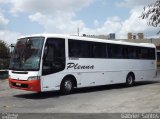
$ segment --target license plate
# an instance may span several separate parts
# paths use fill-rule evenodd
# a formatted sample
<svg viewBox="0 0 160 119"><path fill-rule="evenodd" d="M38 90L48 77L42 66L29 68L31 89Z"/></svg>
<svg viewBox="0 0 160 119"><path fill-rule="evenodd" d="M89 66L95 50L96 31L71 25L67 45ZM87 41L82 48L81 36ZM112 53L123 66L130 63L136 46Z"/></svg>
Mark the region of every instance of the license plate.
<svg viewBox="0 0 160 119"><path fill-rule="evenodd" d="M21 84L20 83L16 83L17 86L21 86Z"/></svg>

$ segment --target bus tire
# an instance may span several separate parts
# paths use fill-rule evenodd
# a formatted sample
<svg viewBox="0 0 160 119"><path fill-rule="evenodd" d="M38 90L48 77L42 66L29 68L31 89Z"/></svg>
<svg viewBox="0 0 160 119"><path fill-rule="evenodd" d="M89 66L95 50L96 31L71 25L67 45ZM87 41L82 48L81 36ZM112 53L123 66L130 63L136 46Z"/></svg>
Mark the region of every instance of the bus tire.
<svg viewBox="0 0 160 119"><path fill-rule="evenodd" d="M134 85L135 81L135 78L133 73L129 73L127 76L126 81L126 86L130 87Z"/></svg>
<svg viewBox="0 0 160 119"><path fill-rule="evenodd" d="M65 78L62 82L60 88L60 90L61 94L66 95L72 93L74 88L74 83L72 79L70 78Z"/></svg>

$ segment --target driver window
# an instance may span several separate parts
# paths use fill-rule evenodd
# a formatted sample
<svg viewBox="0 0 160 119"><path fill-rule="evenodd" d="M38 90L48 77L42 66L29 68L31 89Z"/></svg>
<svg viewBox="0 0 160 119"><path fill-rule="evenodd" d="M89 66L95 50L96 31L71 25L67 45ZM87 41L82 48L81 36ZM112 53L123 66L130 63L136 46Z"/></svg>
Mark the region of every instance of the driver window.
<svg viewBox="0 0 160 119"><path fill-rule="evenodd" d="M56 38L48 38L45 45L43 57L42 75L48 75L54 73L59 72L63 70L64 70L65 66L65 41L64 39Z"/></svg>

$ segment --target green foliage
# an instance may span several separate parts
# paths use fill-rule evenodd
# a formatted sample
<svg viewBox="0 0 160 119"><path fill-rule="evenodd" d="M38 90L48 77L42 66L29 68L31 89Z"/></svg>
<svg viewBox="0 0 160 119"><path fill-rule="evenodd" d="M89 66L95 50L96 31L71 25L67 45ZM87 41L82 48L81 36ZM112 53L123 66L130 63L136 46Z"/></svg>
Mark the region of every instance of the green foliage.
<svg viewBox="0 0 160 119"><path fill-rule="evenodd" d="M148 25L150 25L154 27L160 27L160 0L157 0L156 2L144 7L144 11L143 11L141 16L139 16L143 19L147 19L148 21Z"/></svg>
<svg viewBox="0 0 160 119"><path fill-rule="evenodd" d="M9 67L9 63L10 55L9 48L5 42L1 40L0 41L0 69L7 69Z"/></svg>

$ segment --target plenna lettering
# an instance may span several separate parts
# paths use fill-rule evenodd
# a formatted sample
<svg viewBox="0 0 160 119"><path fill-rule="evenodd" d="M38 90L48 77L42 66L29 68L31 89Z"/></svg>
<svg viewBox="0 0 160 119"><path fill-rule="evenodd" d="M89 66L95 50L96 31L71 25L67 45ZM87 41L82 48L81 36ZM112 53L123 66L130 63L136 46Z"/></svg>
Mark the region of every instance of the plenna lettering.
<svg viewBox="0 0 160 119"><path fill-rule="evenodd" d="M67 66L67 70L72 68L75 69L94 69L94 65L80 65L77 63L78 64L72 63L68 63Z"/></svg>

